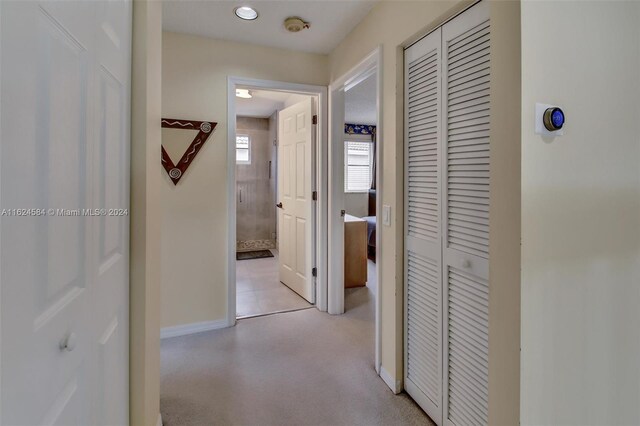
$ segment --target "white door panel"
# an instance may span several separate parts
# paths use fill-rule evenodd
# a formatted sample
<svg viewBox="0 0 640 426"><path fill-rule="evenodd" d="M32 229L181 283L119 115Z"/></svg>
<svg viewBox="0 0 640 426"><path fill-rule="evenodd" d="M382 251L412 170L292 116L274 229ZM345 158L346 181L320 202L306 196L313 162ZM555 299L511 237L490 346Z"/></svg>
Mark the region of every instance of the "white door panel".
<svg viewBox="0 0 640 426"><path fill-rule="evenodd" d="M442 276L441 215L441 176L440 159L442 150L440 141L441 135L441 32L437 30L415 44L405 52L405 263L405 378L407 390L435 422L440 424L442 420Z"/></svg>
<svg viewBox="0 0 640 426"><path fill-rule="evenodd" d="M1 147L1 209L9 209L0 219L2 238L0 254L2 367L1 372L1 424L127 424L128 416L128 216L83 216L83 209L128 209L129 89L131 2L2 2L1 9L2 50ZM58 212L34 216L13 216L10 209L53 209ZM60 346L71 335L67 349ZM71 216L62 216L62 209Z"/></svg>
<svg viewBox="0 0 640 426"><path fill-rule="evenodd" d="M337 285L332 284L328 286L328 312L333 315L344 314L344 217L341 213L345 208L344 190L345 150L344 138L345 120L345 92L343 88L331 91L331 109L330 126L331 132L330 145L328 150L329 160L328 188L330 195L328 209L328 253L331 260L328 266L328 278L330 283L337 283Z"/></svg>
<svg viewBox="0 0 640 426"><path fill-rule="evenodd" d="M279 247L280 251L279 262L280 280L311 303L315 303L314 284L312 273L314 249L313 238L313 227L314 213L312 197L313 186L313 177L314 127L312 123L313 111L313 100L310 98L297 104L280 111L278 115L279 125L279 158L278 162L279 202L283 206L279 209L278 216L280 233L279 238Z"/></svg>
<svg viewBox="0 0 640 426"><path fill-rule="evenodd" d="M128 47L123 52L123 46L128 46L130 35L130 4L126 2L100 2L98 17L97 75L98 97L95 110L97 126L96 143L93 159L94 169L97 173L93 187L93 203L97 208L111 210L114 215L98 216L93 219L94 241L97 246L94 275L95 279L94 304L92 315L94 328L91 333L97 338L94 344L94 393L93 418L95 424L126 424L128 420L128 393L120 390L128 388L128 326L129 224L128 215L122 214L129 207L129 75L130 63Z"/></svg>
<svg viewBox="0 0 640 426"><path fill-rule="evenodd" d="M443 95L442 113L444 151L441 160L443 175L443 234L444 333L446 341L444 348L444 423L448 425L488 424L488 364L489 192L490 155L489 142L490 116L489 104L490 80L490 36L489 3L485 1L474 6L442 27L443 50L442 55Z"/></svg>

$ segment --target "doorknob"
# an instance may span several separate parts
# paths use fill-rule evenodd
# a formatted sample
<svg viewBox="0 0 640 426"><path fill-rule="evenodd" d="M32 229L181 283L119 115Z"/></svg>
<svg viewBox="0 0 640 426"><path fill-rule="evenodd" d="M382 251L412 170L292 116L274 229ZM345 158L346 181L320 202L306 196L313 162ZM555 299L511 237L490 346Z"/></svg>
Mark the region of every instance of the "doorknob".
<svg viewBox="0 0 640 426"><path fill-rule="evenodd" d="M75 333L72 332L67 335L60 343L60 350L71 352L75 349L77 341L77 337Z"/></svg>
<svg viewBox="0 0 640 426"><path fill-rule="evenodd" d="M468 259L463 259L461 263L461 267L466 268L464 269L469 269L472 265L470 260Z"/></svg>
<svg viewBox="0 0 640 426"><path fill-rule="evenodd" d="M277 207L281 209L283 208L283 206L282 202L280 202L276 204L276 208Z"/></svg>
<svg viewBox="0 0 640 426"><path fill-rule="evenodd" d="M346 213L346 212L344 209L340 211L341 217L344 217Z"/></svg>

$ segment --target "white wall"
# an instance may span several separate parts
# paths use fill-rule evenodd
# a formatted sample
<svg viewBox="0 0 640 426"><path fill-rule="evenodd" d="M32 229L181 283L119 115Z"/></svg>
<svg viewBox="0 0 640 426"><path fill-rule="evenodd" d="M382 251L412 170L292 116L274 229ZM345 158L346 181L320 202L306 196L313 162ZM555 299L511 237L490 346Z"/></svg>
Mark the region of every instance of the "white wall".
<svg viewBox="0 0 640 426"><path fill-rule="evenodd" d="M298 94L292 94L285 100L284 104L283 109L301 102L305 100L309 97L308 95Z"/></svg>
<svg viewBox="0 0 640 426"><path fill-rule="evenodd" d="M345 210L347 214L358 217L363 217L368 216L368 193L344 193L344 200Z"/></svg>
<svg viewBox="0 0 640 426"><path fill-rule="evenodd" d="M640 424L640 2L541 2L525 1L522 6L522 122L522 347L521 424L552 424ZM555 103L564 109L567 117L565 136L546 141L533 133L534 102Z"/></svg>
<svg viewBox="0 0 640 426"><path fill-rule="evenodd" d="M215 121L218 125L178 184L174 187L165 172L161 174L162 206L162 327L225 319L227 306L227 231L228 227L227 178L227 76L233 76L320 85L327 85L327 56L303 53L174 33L164 32L162 51L162 117Z"/></svg>

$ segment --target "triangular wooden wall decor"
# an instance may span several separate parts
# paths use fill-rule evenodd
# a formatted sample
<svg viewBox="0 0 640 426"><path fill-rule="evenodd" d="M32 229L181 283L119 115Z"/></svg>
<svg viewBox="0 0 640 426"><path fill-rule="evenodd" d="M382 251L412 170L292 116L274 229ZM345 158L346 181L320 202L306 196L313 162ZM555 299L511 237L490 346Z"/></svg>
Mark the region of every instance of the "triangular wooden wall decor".
<svg viewBox="0 0 640 426"><path fill-rule="evenodd" d="M183 175L218 123L212 122L185 120L162 118L160 127L187 130L198 130L198 133L187 149L178 163L175 166L163 146L161 160L164 168L175 186Z"/></svg>

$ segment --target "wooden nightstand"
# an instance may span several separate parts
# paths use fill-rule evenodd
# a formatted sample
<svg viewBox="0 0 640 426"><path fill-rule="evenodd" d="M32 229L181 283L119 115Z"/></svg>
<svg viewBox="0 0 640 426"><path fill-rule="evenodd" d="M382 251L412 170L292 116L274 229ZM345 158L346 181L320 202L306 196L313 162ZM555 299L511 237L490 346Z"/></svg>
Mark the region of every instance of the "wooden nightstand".
<svg viewBox="0 0 640 426"><path fill-rule="evenodd" d="M362 219L346 214L344 220L344 282L345 288L365 286L367 281L367 222Z"/></svg>

